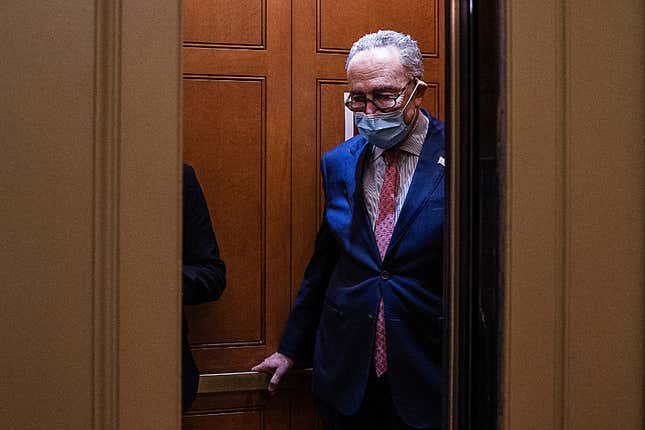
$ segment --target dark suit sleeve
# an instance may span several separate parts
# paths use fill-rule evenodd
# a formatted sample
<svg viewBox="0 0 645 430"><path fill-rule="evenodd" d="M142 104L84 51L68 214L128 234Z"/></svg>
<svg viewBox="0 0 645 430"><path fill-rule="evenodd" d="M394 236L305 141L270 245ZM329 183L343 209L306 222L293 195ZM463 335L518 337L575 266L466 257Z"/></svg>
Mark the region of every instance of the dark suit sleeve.
<svg viewBox="0 0 645 430"><path fill-rule="evenodd" d="M329 280L339 258L339 251L338 244L334 235L324 216L316 238L314 253L307 266L298 293L295 303L290 313L278 350L281 353L293 359L302 360L311 360L316 333L322 310ZM321 164L324 190L326 188L326 179L325 158L323 157Z"/></svg>
<svg viewBox="0 0 645 430"><path fill-rule="evenodd" d="M338 259L338 250L336 241L326 221L323 221L317 235L314 254L309 262L299 289L296 301L291 311L279 346L278 351L291 358L299 360L307 360L311 359L315 337L322 310L329 278Z"/></svg>
<svg viewBox="0 0 645 430"><path fill-rule="evenodd" d="M224 263L220 258L218 245L212 227L208 209L202 190L192 167L184 165L183 183L183 237L182 282L183 304L188 305L198 304L218 299L224 290L226 282L226 269Z"/></svg>

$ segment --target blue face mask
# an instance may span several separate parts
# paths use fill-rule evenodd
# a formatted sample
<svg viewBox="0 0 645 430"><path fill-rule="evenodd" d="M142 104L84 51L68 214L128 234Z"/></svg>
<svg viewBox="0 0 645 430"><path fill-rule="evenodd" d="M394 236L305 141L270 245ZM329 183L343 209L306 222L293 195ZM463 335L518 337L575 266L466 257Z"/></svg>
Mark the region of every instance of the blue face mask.
<svg viewBox="0 0 645 430"><path fill-rule="evenodd" d="M417 82L413 91L405 105L400 109L395 111L382 113L368 114L361 112L354 112L354 122L360 134L370 143L382 149L386 150L394 146L403 140L408 134L413 123L406 124L404 120L404 112L413 96L420 82Z"/></svg>

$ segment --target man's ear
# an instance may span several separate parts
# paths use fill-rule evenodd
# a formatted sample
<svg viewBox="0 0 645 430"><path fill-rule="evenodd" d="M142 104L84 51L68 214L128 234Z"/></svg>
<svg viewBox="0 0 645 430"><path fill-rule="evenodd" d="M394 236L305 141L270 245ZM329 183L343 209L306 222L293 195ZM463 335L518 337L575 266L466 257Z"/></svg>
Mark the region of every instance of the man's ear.
<svg viewBox="0 0 645 430"><path fill-rule="evenodd" d="M423 98L428 87L428 84L423 81L419 80L417 88L415 93L414 102L415 106L417 107L421 106L422 102L423 102Z"/></svg>

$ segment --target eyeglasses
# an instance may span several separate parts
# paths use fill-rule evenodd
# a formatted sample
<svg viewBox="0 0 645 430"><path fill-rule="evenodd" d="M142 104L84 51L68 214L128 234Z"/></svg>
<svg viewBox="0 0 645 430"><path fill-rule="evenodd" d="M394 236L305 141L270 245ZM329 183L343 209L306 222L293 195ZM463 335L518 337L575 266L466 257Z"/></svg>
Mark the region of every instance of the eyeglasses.
<svg viewBox="0 0 645 430"><path fill-rule="evenodd" d="M406 90L407 88L415 79L412 79L402 88L398 94L382 94L376 93L373 98L368 98L363 95L349 95L345 102L345 106L350 110L354 112L365 112L368 102L371 102L379 111L384 112L391 111L396 107L399 100Z"/></svg>

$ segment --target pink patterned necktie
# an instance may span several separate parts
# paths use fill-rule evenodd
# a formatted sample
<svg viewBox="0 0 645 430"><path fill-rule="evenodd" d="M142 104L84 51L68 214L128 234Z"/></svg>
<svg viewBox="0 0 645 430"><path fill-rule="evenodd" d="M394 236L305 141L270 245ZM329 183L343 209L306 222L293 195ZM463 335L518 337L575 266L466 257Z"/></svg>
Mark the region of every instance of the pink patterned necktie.
<svg viewBox="0 0 645 430"><path fill-rule="evenodd" d="M381 259L383 259L391 239L395 224L395 219L396 203L399 186L399 176L398 161L399 153L398 149L392 149L382 153L386 163L386 168L378 204L378 212L374 232ZM387 358L386 339L384 315L384 302L382 297L379 306L376 328L374 361L377 377L381 377L387 370Z"/></svg>

